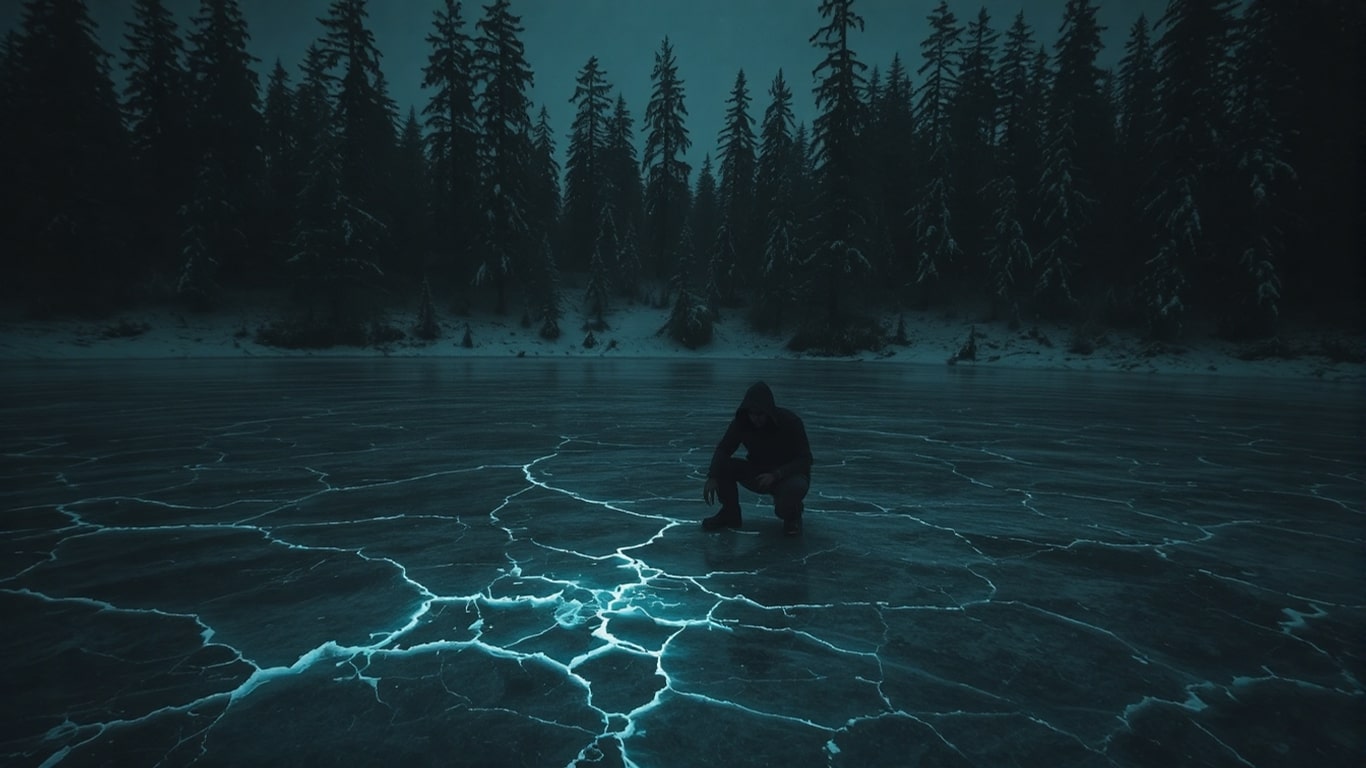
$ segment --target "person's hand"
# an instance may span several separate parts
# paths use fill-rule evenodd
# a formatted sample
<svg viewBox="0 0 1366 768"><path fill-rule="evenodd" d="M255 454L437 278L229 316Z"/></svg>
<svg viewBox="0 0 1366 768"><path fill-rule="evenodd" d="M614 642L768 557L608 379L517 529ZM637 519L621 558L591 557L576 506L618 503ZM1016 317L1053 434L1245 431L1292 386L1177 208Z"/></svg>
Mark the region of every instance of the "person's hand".
<svg viewBox="0 0 1366 768"><path fill-rule="evenodd" d="M757 487L761 490L766 490L778 481L777 474L769 472L758 475L755 480Z"/></svg>
<svg viewBox="0 0 1366 768"><path fill-rule="evenodd" d="M708 478L704 486L703 493L704 502L709 505L714 504L717 491L717 481L713 478Z"/></svg>

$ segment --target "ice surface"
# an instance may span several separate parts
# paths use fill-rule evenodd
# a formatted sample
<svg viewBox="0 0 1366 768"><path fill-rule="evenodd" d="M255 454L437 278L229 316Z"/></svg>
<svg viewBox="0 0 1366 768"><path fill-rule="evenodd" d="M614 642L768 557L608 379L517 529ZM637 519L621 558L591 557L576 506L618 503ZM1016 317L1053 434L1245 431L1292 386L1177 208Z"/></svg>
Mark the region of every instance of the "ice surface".
<svg viewBox="0 0 1366 768"><path fill-rule="evenodd" d="M6 628L0 758L6 765L727 765L850 766L1357 765L1366 745L1362 398L1355 385L814 362L472 360L306 360L14 365L0 384L1 609ZM806 420L816 459L803 536L785 538L767 503L746 494L744 530L702 533L701 470L747 384L761 377Z"/></svg>

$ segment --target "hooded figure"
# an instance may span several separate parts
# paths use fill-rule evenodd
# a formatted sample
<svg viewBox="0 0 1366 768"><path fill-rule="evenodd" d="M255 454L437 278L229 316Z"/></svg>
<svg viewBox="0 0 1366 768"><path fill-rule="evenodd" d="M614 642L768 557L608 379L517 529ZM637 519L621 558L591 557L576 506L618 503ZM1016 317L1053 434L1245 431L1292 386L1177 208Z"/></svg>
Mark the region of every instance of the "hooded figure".
<svg viewBox="0 0 1366 768"><path fill-rule="evenodd" d="M714 452L703 493L704 502L711 504L720 499L721 511L703 520L703 529L739 528L741 524L738 485L773 496L775 514L784 521L784 531L790 535L800 533L804 498L808 490L812 459L809 443L802 420L793 412L776 406L772 390L761 380L750 386ZM736 458L731 455L743 444L747 453L746 458Z"/></svg>

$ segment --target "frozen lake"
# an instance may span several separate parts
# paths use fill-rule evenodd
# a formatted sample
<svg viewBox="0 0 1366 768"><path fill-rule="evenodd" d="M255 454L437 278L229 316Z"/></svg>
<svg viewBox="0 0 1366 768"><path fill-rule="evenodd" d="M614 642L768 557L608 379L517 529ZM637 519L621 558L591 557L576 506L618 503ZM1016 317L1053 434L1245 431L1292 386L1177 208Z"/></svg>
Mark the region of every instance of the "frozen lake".
<svg viewBox="0 0 1366 768"><path fill-rule="evenodd" d="M392 359L10 364L0 384L0 609L5 625L0 761L9 766L72 765L908 766L1357 766L1366 752L1366 453L1360 385L846 363L636 360L402 360ZM805 420L816 459L803 536L786 538L767 504L744 492L745 529L704 534L701 472L747 384L762 378Z"/></svg>

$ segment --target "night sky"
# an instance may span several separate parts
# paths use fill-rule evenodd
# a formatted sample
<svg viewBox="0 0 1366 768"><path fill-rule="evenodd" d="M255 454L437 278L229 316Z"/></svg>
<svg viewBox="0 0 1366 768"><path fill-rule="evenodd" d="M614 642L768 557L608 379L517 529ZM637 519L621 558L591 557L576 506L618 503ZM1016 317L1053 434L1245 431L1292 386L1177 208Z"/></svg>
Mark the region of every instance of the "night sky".
<svg viewBox="0 0 1366 768"><path fill-rule="evenodd" d="M814 116L811 71L821 59L808 39L821 25L817 0L513 0L512 11L522 17L526 55L536 77L530 96L533 120L543 104L548 109L562 156L573 116L574 78L590 56L598 57L613 88L621 90L639 131L650 94L650 72L663 36L671 37L686 90L687 126L694 145L687 158L696 172L706 152L714 155L726 104L738 70L745 69L751 95L750 114L757 126L769 101L767 89L780 66L793 93L796 118L809 124ZM384 71L403 117L411 106L420 110L429 97L420 84L429 51L426 41L438 0L385 0L369 3L370 25L382 54ZM294 85L299 79L298 63L307 45L322 34L317 18L326 14L330 0L239 0L251 37L249 48L262 61L256 66L263 87L277 57L287 67ZM919 86L920 43L929 32L925 20L939 0L859 0L854 8L865 18L866 28L851 41L862 62L885 69L897 52ZM1133 23L1141 11L1154 24L1164 11L1167 0L1127 0L1099 4L1098 20L1106 28L1099 66L1116 67ZM1037 40L1053 52L1065 0L991 0L985 4L1001 37L1021 9ZM121 63L124 31L132 15L132 0L90 0L88 4L103 46ZM198 0L167 0L180 24L181 37L187 37ZM0 0L0 27L8 29L19 24L21 1ZM975 18L983 2L951 2L961 25ZM483 12L483 2L464 2L462 9L469 35Z"/></svg>

